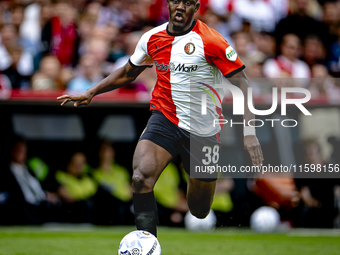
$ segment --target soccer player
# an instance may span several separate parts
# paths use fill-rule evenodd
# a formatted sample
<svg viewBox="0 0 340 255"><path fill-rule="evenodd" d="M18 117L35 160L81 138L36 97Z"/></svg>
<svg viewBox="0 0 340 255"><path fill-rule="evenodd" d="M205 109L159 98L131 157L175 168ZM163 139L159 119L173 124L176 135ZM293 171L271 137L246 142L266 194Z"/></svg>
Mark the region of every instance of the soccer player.
<svg viewBox="0 0 340 255"><path fill-rule="evenodd" d="M148 231L157 236L156 224L158 220L153 188L159 176L172 158L180 152L186 172L190 175L194 165L217 165L219 157L219 134L221 126L212 124L214 119L219 119L223 118L221 110L221 91L214 86L222 81L223 76L227 78L236 77L240 87L246 97L249 84L248 80L243 70L245 67L233 49L221 35L198 20L194 19L194 15L198 10L200 3L196 0L168 0L167 5L169 9L169 22L155 28L145 33L140 40L133 55L125 66L117 70L82 94L74 95L65 95L58 97L64 106L68 101L74 101L74 107L89 104L94 96L121 87L134 81L138 75L153 64L156 66L158 79L152 94L150 105L152 113L146 128L142 134L136 147L133 159L133 174L132 178L135 219L137 229ZM217 175L207 172L195 178L188 176L187 202L191 213L198 218L205 218L209 212L213 199ZM263 158L261 149L253 127L245 126L244 131L244 145L250 154L253 164L258 166L262 164ZM207 115L201 115L199 101L195 106L196 91L207 91ZM245 106L244 120L247 126L249 121L255 117Z"/></svg>

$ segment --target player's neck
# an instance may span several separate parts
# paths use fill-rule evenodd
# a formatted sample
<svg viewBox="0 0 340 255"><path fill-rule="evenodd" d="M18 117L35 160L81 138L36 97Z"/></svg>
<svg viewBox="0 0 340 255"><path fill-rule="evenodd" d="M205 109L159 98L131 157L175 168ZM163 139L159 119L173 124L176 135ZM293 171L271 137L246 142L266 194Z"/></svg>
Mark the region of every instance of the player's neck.
<svg viewBox="0 0 340 255"><path fill-rule="evenodd" d="M180 30L174 29L173 23L171 22L170 21L167 27L167 33L172 36L179 36L184 35L188 33L192 30L196 23L197 22L196 19L193 19L189 26L184 27L182 30Z"/></svg>

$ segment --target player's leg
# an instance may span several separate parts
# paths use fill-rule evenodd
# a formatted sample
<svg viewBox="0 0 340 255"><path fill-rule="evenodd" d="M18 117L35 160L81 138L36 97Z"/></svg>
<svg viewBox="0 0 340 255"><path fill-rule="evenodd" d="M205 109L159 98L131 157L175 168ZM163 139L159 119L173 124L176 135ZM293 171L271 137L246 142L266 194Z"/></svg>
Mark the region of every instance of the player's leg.
<svg viewBox="0 0 340 255"><path fill-rule="evenodd" d="M160 146L151 141L147 140L140 140L137 145L134 155L133 160L133 175L132 179L133 191L135 193L145 193L152 192L156 181L163 170L168 164L172 160L172 155L166 150Z"/></svg>
<svg viewBox="0 0 340 255"><path fill-rule="evenodd" d="M149 140L140 140L137 145L133 159L133 174L132 178L133 194L133 200L136 226L138 230L145 230L157 236L156 226L158 221L158 217L156 203L153 192L154 186L160 174L170 161L172 159L172 155L167 150Z"/></svg>
<svg viewBox="0 0 340 255"><path fill-rule="evenodd" d="M196 135L190 134L184 130L181 134L183 139L182 143L181 152L184 168L188 177L187 200L189 209L192 214L198 218L204 218L209 214L213 200L217 177L217 172L204 171L200 172L199 169L208 169L205 167L215 166L218 164L219 158L219 148L220 144L218 141L217 136L205 137L199 137Z"/></svg>
<svg viewBox="0 0 340 255"><path fill-rule="evenodd" d="M187 198L187 200L190 212L196 217L201 219L206 217L209 214L210 210L212 204L215 191L216 181L208 182L201 181L197 179L193 178L188 175L187 174L188 179Z"/></svg>

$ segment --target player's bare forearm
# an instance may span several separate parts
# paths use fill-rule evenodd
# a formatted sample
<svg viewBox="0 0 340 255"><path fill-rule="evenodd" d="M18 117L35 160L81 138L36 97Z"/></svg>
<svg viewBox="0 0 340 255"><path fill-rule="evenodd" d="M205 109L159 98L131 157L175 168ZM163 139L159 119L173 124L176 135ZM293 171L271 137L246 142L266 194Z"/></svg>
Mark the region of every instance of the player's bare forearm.
<svg viewBox="0 0 340 255"><path fill-rule="evenodd" d="M113 90L114 90L128 84L134 81L140 73L146 69L146 67L133 67L128 63L123 67L118 69L107 77L89 89L88 88L89 93L93 94L94 96L103 93Z"/></svg>
<svg viewBox="0 0 340 255"><path fill-rule="evenodd" d="M255 118L254 114L249 110L247 102L248 100L248 89L250 85L249 81L244 71L242 71L232 77L232 79L228 80L233 84L237 84L240 88L242 91L245 98L244 103L244 118L245 126L249 126L249 121ZM262 165L262 161L264 160L262 152L261 147L257 138L256 135L252 134L248 135L245 132L244 141L244 146L245 148L249 153L252 160L253 165L257 165L258 166Z"/></svg>
<svg viewBox="0 0 340 255"><path fill-rule="evenodd" d="M248 102L248 88L251 87L247 76L243 70L232 77L232 83L236 83L239 86L243 93L244 97L244 117L245 125L248 126L249 119L250 120L251 120L255 118L254 114L249 110L247 102Z"/></svg>
<svg viewBox="0 0 340 255"><path fill-rule="evenodd" d="M63 107L67 102L71 101L75 101L74 106L76 107L80 105L86 105L90 103L93 97L99 94L103 93L119 88L132 82L136 79L138 75L146 69L146 67L133 67L128 63L123 67L118 69L107 77L90 88L83 93L75 95L64 95L57 98L59 100L65 100L61 104Z"/></svg>

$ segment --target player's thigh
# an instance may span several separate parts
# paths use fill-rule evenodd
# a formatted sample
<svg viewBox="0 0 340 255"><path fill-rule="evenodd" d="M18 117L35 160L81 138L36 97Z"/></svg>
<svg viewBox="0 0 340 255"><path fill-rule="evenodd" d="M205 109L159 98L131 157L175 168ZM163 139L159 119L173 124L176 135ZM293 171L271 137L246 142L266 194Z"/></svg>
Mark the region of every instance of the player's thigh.
<svg viewBox="0 0 340 255"><path fill-rule="evenodd" d="M194 214L200 213L207 214L209 211L213 201L215 190L216 185L216 181L208 182L202 181L188 176L187 200L191 212L196 216L198 216ZM207 215L203 215L204 218Z"/></svg>
<svg viewBox="0 0 340 255"><path fill-rule="evenodd" d="M163 170L168 164L172 160L172 155L165 149L160 146L149 140L140 140L137 144L133 159L133 188L135 192L147 192L152 190L156 181Z"/></svg>
<svg viewBox="0 0 340 255"><path fill-rule="evenodd" d="M183 161L183 165L186 172L192 178L194 178L204 182L212 182L217 180L218 172L218 167L220 155L219 152L220 147L220 143L216 136L206 137L199 137L192 134L182 133L183 142L181 144L181 154Z"/></svg>

